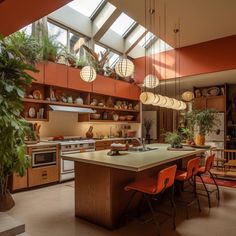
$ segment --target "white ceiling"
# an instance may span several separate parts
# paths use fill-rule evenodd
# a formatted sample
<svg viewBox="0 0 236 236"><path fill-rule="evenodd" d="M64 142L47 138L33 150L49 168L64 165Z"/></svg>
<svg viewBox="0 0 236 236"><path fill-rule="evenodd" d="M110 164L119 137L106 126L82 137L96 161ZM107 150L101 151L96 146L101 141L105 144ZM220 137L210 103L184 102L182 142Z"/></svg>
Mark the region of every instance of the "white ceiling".
<svg viewBox="0 0 236 236"><path fill-rule="evenodd" d="M156 18L156 26L154 31L153 28L153 23L151 27L154 34L158 35L170 45L176 47L173 30L180 20L181 35L180 39L181 47L195 44L228 36L236 34L236 0L155 0L157 5L156 10L157 13ZM145 0L108 0L113 4L146 28L150 28L147 24L149 24L147 20L145 25ZM166 2L166 24L164 24L164 2ZM159 34L160 30L158 30L158 19L160 19L161 29L161 33ZM166 33L164 33L164 29L166 29Z"/></svg>

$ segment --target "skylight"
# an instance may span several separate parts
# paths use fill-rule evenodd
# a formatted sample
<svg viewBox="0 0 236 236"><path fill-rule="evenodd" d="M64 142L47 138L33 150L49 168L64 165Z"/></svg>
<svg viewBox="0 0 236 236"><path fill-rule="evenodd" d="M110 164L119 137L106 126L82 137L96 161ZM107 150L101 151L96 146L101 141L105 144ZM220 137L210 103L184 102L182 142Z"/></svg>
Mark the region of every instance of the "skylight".
<svg viewBox="0 0 236 236"><path fill-rule="evenodd" d="M116 63L117 61L118 63L118 61L120 57L121 56L115 53L111 52L110 51L109 58L109 65L111 68L115 68L114 67Z"/></svg>
<svg viewBox="0 0 236 236"><path fill-rule="evenodd" d="M64 29L59 27L58 26L53 24L49 22L48 23L48 31L50 36L55 36L55 40L59 43L65 46L67 46L67 30Z"/></svg>
<svg viewBox="0 0 236 236"><path fill-rule="evenodd" d="M137 41L139 37L145 32L145 28L143 26L139 25L137 29L137 30L134 31L128 38L129 43L132 44L136 42L136 39Z"/></svg>
<svg viewBox="0 0 236 236"><path fill-rule="evenodd" d="M103 53L107 50L105 48L97 44L94 45L94 50L99 56L99 60L101 57L101 53Z"/></svg>
<svg viewBox="0 0 236 236"><path fill-rule="evenodd" d="M121 36L123 36L128 29L135 23L135 21L124 13L121 13L121 14L112 25L110 29L111 29Z"/></svg>
<svg viewBox="0 0 236 236"><path fill-rule="evenodd" d="M140 40L141 41L137 44L145 48L150 42L152 40L155 38L156 38L156 36L150 32L149 32Z"/></svg>
<svg viewBox="0 0 236 236"><path fill-rule="evenodd" d="M104 0L75 0L71 2L67 4L67 5L75 10L80 13L88 17L91 17L97 8L103 1Z"/></svg>
<svg viewBox="0 0 236 236"><path fill-rule="evenodd" d="M32 24L30 24L26 26L19 30L20 31L26 32L24 33L27 35L31 35L32 33Z"/></svg>

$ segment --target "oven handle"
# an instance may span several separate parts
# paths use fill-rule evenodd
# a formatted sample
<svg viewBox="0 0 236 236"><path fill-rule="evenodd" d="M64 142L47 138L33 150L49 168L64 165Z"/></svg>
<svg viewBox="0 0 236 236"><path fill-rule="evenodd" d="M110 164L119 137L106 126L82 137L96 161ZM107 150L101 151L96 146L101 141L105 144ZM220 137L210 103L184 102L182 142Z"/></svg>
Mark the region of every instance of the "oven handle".
<svg viewBox="0 0 236 236"><path fill-rule="evenodd" d="M43 148L39 149L32 149L32 153L37 153L38 152L42 153L49 152L55 152L58 150L55 148Z"/></svg>
<svg viewBox="0 0 236 236"><path fill-rule="evenodd" d="M96 150L94 149L85 149L81 152L80 150L72 151L61 152L61 155L71 154L78 153L91 152Z"/></svg>

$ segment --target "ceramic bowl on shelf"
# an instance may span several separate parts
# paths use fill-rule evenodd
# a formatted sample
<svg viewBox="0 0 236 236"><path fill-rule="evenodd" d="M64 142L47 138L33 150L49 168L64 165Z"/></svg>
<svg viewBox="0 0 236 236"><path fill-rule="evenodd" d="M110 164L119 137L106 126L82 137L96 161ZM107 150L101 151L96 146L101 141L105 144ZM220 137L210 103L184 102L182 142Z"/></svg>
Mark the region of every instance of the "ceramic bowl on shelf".
<svg viewBox="0 0 236 236"><path fill-rule="evenodd" d="M95 120L96 120L100 119L101 115L102 114L96 113L92 114L91 113L91 118Z"/></svg>
<svg viewBox="0 0 236 236"><path fill-rule="evenodd" d="M113 114L113 119L114 121L118 121L119 119L119 115L117 114Z"/></svg>
<svg viewBox="0 0 236 236"><path fill-rule="evenodd" d="M133 115L127 115L125 116L127 121L131 121L134 117Z"/></svg>
<svg viewBox="0 0 236 236"><path fill-rule="evenodd" d="M125 121L126 117L127 116L119 116L119 120L121 121Z"/></svg>

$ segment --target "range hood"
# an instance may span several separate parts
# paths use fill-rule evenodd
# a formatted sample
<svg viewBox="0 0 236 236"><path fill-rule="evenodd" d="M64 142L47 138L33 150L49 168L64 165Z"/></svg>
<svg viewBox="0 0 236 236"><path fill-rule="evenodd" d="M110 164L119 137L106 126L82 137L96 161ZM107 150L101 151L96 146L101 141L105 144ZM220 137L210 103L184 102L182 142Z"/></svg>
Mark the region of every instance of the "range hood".
<svg viewBox="0 0 236 236"><path fill-rule="evenodd" d="M65 106L53 105L49 105L50 108L54 111L60 111L69 112L84 113L84 114L86 113L90 114L91 113L95 113L97 112L93 110L90 108L77 107L69 106Z"/></svg>

